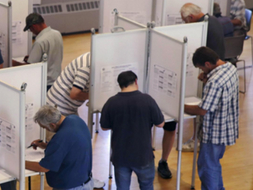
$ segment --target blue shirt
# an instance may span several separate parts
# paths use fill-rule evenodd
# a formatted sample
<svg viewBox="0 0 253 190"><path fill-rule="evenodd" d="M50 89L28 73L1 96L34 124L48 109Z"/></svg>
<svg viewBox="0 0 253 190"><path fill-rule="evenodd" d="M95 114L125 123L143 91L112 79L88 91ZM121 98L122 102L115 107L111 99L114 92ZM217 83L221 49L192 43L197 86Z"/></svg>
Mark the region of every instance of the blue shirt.
<svg viewBox="0 0 253 190"><path fill-rule="evenodd" d="M75 115L71 115L66 117L59 128L59 129L48 144L45 153L45 157L41 160L39 164L43 167L50 170L46 174L47 181L50 186L54 188L60 189L64 189L73 188L79 186L88 180L91 173L92 165L92 157L91 138L90 133L86 124L82 119Z"/></svg>
<svg viewBox="0 0 253 190"><path fill-rule="evenodd" d="M203 91L203 96L202 101L199 106L203 109L208 111L203 118L203 123L200 127L201 141L204 143L220 144L229 145L233 145L238 137L239 107L238 101L239 93L237 69L230 62L219 66L214 69L207 75L208 79Z"/></svg>
<svg viewBox="0 0 253 190"><path fill-rule="evenodd" d="M233 36L234 28L234 27L229 17L221 16L217 17L218 20L221 24L223 28L224 37L229 37Z"/></svg>

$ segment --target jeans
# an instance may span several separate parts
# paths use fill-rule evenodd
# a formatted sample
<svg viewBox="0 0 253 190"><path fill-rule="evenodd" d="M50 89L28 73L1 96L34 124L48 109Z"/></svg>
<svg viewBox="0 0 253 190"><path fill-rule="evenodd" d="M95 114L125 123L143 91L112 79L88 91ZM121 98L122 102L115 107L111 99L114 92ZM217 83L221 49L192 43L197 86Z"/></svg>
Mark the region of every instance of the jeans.
<svg viewBox="0 0 253 190"><path fill-rule="evenodd" d="M91 179L88 183L80 185L80 186L74 188L66 189L59 189L53 188L53 190L93 190L93 185L94 187L93 183L93 179L91 177Z"/></svg>
<svg viewBox="0 0 253 190"><path fill-rule="evenodd" d="M204 190L226 190L223 186L222 174L222 170L220 162L220 160L223 156L225 151L225 145L220 145L208 143L200 143L200 148L198 160L198 171L199 177L201 181L201 189Z"/></svg>
<svg viewBox="0 0 253 190"><path fill-rule="evenodd" d="M153 161L148 164L148 165L141 167L126 167L114 166L115 176L117 190L128 190L130 189L131 175L134 171L137 176L139 184L140 189L143 190L153 190L153 182L155 174L154 159Z"/></svg>
<svg viewBox="0 0 253 190"><path fill-rule="evenodd" d="M7 182L0 185L2 190L16 190L16 180L8 182Z"/></svg>

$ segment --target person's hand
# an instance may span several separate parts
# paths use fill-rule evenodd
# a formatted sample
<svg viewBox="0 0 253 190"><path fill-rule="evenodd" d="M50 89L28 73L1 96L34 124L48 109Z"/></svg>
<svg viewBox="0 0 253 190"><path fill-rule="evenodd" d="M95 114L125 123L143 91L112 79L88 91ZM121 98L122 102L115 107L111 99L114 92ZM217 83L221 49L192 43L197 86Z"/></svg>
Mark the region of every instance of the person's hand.
<svg viewBox="0 0 253 190"><path fill-rule="evenodd" d="M29 56L30 55L26 55L23 60L23 61L27 63Z"/></svg>
<svg viewBox="0 0 253 190"><path fill-rule="evenodd" d="M38 147L42 149L45 149L47 145L47 143L45 143L40 139L36 139L38 140L34 140L31 144L30 146L32 146L35 151L37 148Z"/></svg>
<svg viewBox="0 0 253 190"><path fill-rule="evenodd" d="M203 72L199 74L198 79L204 83L205 84L207 82L208 78L207 79L207 74L206 74Z"/></svg>

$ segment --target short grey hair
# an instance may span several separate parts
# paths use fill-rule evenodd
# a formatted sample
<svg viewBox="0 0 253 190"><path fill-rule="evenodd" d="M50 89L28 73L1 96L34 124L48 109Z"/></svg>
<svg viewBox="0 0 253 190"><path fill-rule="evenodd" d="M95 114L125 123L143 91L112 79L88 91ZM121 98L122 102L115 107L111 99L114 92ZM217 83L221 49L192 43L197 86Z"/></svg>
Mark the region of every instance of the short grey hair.
<svg viewBox="0 0 253 190"><path fill-rule="evenodd" d="M181 15L186 18L188 16L192 14L193 15L197 15L201 13L201 8L198 6L192 3L187 3L183 5L180 10Z"/></svg>
<svg viewBox="0 0 253 190"><path fill-rule="evenodd" d="M53 123L55 124L59 122L61 118L61 114L59 110L58 111L55 107L48 105L44 105L38 110L33 119L34 119L35 122L40 124L41 125L46 127L50 127L49 123L50 124Z"/></svg>

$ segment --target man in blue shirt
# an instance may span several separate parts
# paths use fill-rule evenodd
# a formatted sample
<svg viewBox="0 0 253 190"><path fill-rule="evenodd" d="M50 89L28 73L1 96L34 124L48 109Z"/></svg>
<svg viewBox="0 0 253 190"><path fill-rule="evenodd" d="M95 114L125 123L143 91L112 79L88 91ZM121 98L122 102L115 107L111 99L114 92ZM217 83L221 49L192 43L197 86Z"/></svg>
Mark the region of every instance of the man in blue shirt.
<svg viewBox="0 0 253 190"><path fill-rule="evenodd" d="M62 190L93 190L93 181L91 176L92 164L92 158L91 137L87 126L83 120L76 115L63 116L57 109L52 106L46 105L41 107L34 117L34 121L38 123L43 128L56 133L50 141L49 143L40 142L40 139L36 140L31 143L34 149L38 147L45 149L45 156L39 163L37 162L26 161L26 169L27 169L39 172L45 172L48 184L55 190L61 189Z"/></svg>
<svg viewBox="0 0 253 190"><path fill-rule="evenodd" d="M212 50L206 47L200 47L195 52L192 59L194 66L202 70L203 71L198 78L205 83L203 91L202 100L199 105L185 105L185 113L195 115L201 115L199 130L200 148L198 160L198 172L201 182L201 190L213 190L215 189L224 190L222 175L222 170L220 162L225 152L226 146L235 144L236 140L238 137L239 106L238 101L239 93L237 69L229 62L225 62L219 59L219 56Z"/></svg>

